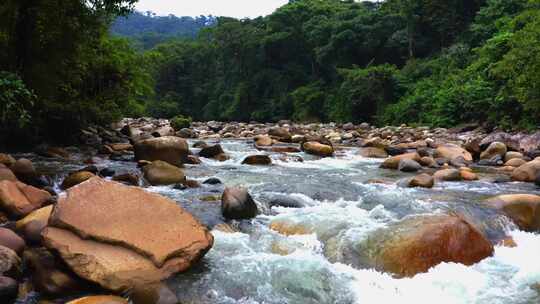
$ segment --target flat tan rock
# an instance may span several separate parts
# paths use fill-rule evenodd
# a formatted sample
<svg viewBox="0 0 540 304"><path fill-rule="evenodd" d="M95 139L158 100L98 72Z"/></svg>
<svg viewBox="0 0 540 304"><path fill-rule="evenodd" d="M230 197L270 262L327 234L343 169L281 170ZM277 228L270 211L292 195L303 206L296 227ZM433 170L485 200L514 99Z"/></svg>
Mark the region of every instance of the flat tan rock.
<svg viewBox="0 0 540 304"><path fill-rule="evenodd" d="M152 260L157 267L162 266L167 259L174 257L188 257L192 259L197 259L207 251L213 244L213 236L190 214L186 212L173 201L157 194L147 192L141 188L133 187L95 177L68 190L65 195L61 195L51 215L49 225L70 230L83 238L116 245L131 249Z"/></svg>
<svg viewBox="0 0 540 304"><path fill-rule="evenodd" d="M124 291L132 287L158 282L165 279L174 273L186 270L191 264L190 258L175 258L168 261L160 268L156 267L152 261L132 250L117 246L89 240L85 240L66 230L51 227L47 227L42 234L46 246L57 251L69 267L79 276L90 281L95 282L105 288L115 291Z"/></svg>
<svg viewBox="0 0 540 304"><path fill-rule="evenodd" d="M39 208L51 198L51 195L47 192L25 184L20 182L16 182L7 180L0 181L0 207L14 216L25 216L34 210Z"/></svg>

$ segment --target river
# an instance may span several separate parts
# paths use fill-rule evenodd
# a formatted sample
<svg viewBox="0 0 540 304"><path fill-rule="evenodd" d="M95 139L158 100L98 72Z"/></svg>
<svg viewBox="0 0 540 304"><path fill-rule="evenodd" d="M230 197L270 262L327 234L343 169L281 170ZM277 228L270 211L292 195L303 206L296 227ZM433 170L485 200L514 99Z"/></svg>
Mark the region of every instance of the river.
<svg viewBox="0 0 540 304"><path fill-rule="evenodd" d="M492 183L493 173L481 170L479 182L440 182L432 189L413 189L396 186L399 180L409 175L379 168L380 160L368 159L359 156L355 148L342 149L335 158L321 159L300 153L288 155L302 157L305 162L287 161L278 154L272 154L273 165L265 167L240 165L245 156L261 153L248 141L233 140L220 142L231 159L224 162L203 159L203 164L186 168L186 175L201 182L210 177L217 177L228 186L239 185L246 186L258 203L261 214L252 220L233 224L240 232L232 233L213 230L215 245L196 268L167 281L182 303L261 304L361 303L514 304L540 303L540 291L531 287L540 281L540 235L520 231L504 216L480 204L483 199L499 194L520 193L540 193L539 189L532 184L516 183ZM449 213L464 214L476 221L489 223L488 236L492 240L507 234L511 235L518 246L513 248L496 246L494 255L472 266L450 263L439 264L428 272L411 278L399 279L363 266L355 257L363 241L378 229L411 215ZM224 222L220 214L220 203L210 199L219 196L224 185L204 185L198 189L176 190L172 187L149 187L148 190L170 197L211 227ZM68 162L45 160L32 155L19 155L32 158L39 170L55 175L58 182L69 170L80 168L81 155ZM119 172L138 172L135 163L103 160L97 166L107 166ZM302 208L269 207L268 202L283 195L303 204ZM286 236L269 228L272 223L281 223L304 234Z"/></svg>

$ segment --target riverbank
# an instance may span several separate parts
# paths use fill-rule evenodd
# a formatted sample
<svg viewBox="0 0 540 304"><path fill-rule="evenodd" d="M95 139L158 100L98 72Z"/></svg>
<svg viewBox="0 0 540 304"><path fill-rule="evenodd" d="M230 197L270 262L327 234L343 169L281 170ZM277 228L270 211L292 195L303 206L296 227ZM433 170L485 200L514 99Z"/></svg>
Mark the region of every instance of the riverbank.
<svg viewBox="0 0 540 304"><path fill-rule="evenodd" d="M34 152L2 156L2 180L11 172L19 180L49 193L39 192L45 199L18 213L6 208L4 191L2 206L6 214L5 229L16 232L25 245L13 248L22 265L31 265L16 275L8 273L19 287L17 296L22 303L37 299L61 302L90 294L114 294L136 300L139 291L124 284L133 282L121 276L111 284L110 276L92 277L70 258L73 254L93 256L92 250L107 245L123 251L132 250L146 259L155 256L166 241L167 228L158 224L165 215L138 207L133 211L125 202L132 194L151 205L156 198L134 193L140 187L168 198L189 213L213 234L213 246L199 263L196 253L187 273L172 275L165 285L157 285L148 293L170 299L168 303L246 303L352 303L405 299L417 302L438 300L444 303L486 303L496 298L504 303L529 303L540 298L536 286L540 272L528 256L537 251L539 190L534 184L537 174L537 134L486 133L471 126L461 130L396 127L376 128L366 125L301 125L284 122L278 124L194 123L190 129L174 130L163 119L124 120L111 128L92 128L82 131L81 138L86 144L79 147L41 147ZM30 258L35 251L48 258L49 273L61 271L60 277L84 281L77 286L58 280L39 285L41 259ZM31 224L29 229L14 221L43 206L54 206L56 215L39 216L42 225ZM69 253L47 231L42 239L43 229L68 231L83 239L68 242ZM146 247L139 237L129 238L125 235L143 222L145 231L153 231L154 245ZM127 230L119 237L84 225L92 221L79 218L104 219L97 223ZM66 197L80 204L81 199L72 199L81 191L87 191L86 202L74 211L75 220L66 217ZM89 240L100 243L91 250L80 252L75 244L86 244ZM120 211L107 217L95 214L101 209ZM138 186L125 188L107 180ZM421 257L394 253L421 252ZM499 290L509 282L503 298ZM109 262L113 255L100 259Z"/></svg>

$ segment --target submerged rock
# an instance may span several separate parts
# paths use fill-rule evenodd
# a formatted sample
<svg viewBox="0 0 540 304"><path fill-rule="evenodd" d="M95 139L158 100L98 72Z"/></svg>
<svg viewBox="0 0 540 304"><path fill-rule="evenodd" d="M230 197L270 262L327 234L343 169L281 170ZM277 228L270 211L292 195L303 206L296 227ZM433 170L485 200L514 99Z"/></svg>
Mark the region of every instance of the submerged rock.
<svg viewBox="0 0 540 304"><path fill-rule="evenodd" d="M357 249L359 262L365 266L372 267L378 270L392 273L399 277L412 277L419 273L427 272L430 268L444 262L451 262L472 265L493 254L493 246L485 236L468 222L456 216L444 215L432 215L430 216L416 216L408 218L400 222L374 232L367 240L359 244Z"/></svg>
<svg viewBox="0 0 540 304"><path fill-rule="evenodd" d="M49 225L43 232L44 244L49 248L58 252L62 258L77 275L111 290L120 291L136 286L161 281L174 273L184 271L197 261L209 250L213 243L213 236L192 215L186 212L173 201L159 195L147 192L140 188L127 186L114 182L106 181L96 177L69 190L66 195L61 196L50 218Z"/></svg>

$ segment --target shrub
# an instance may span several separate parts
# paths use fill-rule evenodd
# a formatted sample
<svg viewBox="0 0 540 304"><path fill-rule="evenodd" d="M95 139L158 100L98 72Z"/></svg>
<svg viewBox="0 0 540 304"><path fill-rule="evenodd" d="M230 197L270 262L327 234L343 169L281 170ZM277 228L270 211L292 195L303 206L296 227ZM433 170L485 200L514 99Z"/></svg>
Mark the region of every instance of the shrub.
<svg viewBox="0 0 540 304"><path fill-rule="evenodd" d="M180 115L178 115L171 119L171 125L173 128L174 129L178 131L184 128L189 128L192 122L192 118L191 117L187 117Z"/></svg>

